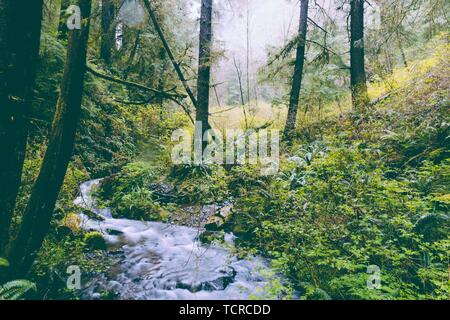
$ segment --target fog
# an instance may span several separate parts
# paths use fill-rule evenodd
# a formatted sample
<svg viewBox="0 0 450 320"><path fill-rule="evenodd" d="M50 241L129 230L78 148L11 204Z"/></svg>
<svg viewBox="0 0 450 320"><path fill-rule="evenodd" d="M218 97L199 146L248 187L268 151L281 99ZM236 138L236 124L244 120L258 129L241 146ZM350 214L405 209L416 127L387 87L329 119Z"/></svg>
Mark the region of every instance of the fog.
<svg viewBox="0 0 450 320"><path fill-rule="evenodd" d="M213 27L215 51L223 54L220 59L215 61L213 75L216 82L223 82L228 72L234 68L233 63L234 57L244 70L247 62L247 31L248 35L249 68L250 73L254 75L260 66L266 62L268 46L280 46L297 30L299 9L297 1L277 0L216 0L214 4ZM191 10L192 19L197 19L200 15L200 0L186 0Z"/></svg>
<svg viewBox="0 0 450 320"><path fill-rule="evenodd" d="M247 29L248 33L249 75L253 86L256 82L256 75L260 67L266 64L268 47L280 47L292 38L297 33L300 10L298 0L214 0L213 28L214 50L223 54L213 63L213 82L222 84L218 89L220 95L225 99L227 82L234 81L229 78L235 73L233 61L235 58L242 70L244 79L246 78L247 60ZM336 5L334 0L319 0L310 5L310 17L318 22L323 20L324 12L335 12ZM200 0L184 0L190 10L191 19L198 21L200 14ZM318 2L319 6L313 5Z"/></svg>
<svg viewBox="0 0 450 320"><path fill-rule="evenodd" d="M228 85L236 85L237 79L234 61L237 63L242 73L243 82L247 82L247 70L252 87L256 85L258 70L267 63L268 47L280 48L290 40L297 33L300 10L299 0L214 0L213 13L213 47L215 55L212 68L212 85L221 84L216 89L221 98L227 99ZM341 25L345 24L344 11L336 10L341 0L318 0L310 2L309 17L320 25L327 16L339 20ZM143 19L143 11L136 0L125 0L124 6L121 10L120 15L127 24L139 24ZM178 3L191 21L191 27L199 26L201 0L178 0ZM186 43L197 44L198 32L193 32L185 38ZM343 39L335 39L328 39L329 43L335 41L347 41ZM256 91L253 87L251 91Z"/></svg>

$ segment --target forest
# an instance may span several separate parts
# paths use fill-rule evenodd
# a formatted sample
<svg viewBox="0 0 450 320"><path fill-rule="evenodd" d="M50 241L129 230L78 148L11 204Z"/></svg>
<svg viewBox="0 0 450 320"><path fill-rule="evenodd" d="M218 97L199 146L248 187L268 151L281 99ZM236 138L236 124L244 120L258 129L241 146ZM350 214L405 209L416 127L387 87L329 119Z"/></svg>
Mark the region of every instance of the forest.
<svg viewBox="0 0 450 320"><path fill-rule="evenodd" d="M450 65L449 0L0 0L0 300L450 300Z"/></svg>

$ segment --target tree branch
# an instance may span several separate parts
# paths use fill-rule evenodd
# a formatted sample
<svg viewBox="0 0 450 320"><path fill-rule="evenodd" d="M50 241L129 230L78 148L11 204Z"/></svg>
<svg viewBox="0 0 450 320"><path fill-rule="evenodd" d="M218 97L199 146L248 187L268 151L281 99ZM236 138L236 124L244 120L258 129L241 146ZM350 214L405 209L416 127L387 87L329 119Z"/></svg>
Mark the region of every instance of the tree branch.
<svg viewBox="0 0 450 320"><path fill-rule="evenodd" d="M153 93L156 97L160 97L172 100L173 99L183 99L187 97L179 93L171 93L157 90L135 82L128 81L115 77L104 74L96 70L90 66L86 66L86 70L95 76L105 80L124 85L129 87L133 87L140 90L149 92Z"/></svg>

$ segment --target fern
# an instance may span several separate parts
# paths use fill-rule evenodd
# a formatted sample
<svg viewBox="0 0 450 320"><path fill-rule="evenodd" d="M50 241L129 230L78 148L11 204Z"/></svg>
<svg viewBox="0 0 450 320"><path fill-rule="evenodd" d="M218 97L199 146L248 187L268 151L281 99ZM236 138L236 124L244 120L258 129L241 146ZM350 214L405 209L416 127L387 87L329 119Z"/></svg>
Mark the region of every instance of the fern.
<svg viewBox="0 0 450 320"><path fill-rule="evenodd" d="M15 280L13 281L7 282L7 283L1 286L0 287L0 300L15 300L19 299L24 296L25 293L31 290L36 291L36 285L33 283L27 280Z"/></svg>
<svg viewBox="0 0 450 320"><path fill-rule="evenodd" d="M36 291L36 286L34 283L27 280L14 280L1 285L0 286L0 300L15 300L19 299L24 296L25 293L31 290ZM5 259L0 257L0 267L9 267L9 262Z"/></svg>
<svg viewBox="0 0 450 320"><path fill-rule="evenodd" d="M0 257L0 268L3 267L5 267L3 268L9 267L9 262L5 259Z"/></svg>

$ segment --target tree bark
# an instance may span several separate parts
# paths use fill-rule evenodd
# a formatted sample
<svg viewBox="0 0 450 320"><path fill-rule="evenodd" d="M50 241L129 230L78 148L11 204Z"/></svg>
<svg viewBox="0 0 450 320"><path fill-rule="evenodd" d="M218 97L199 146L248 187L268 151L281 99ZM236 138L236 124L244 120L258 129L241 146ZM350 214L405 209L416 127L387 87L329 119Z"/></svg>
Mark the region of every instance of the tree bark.
<svg viewBox="0 0 450 320"><path fill-rule="evenodd" d="M78 0L78 5L81 9L82 21L82 26L80 30L70 30L69 34L67 54L63 77L60 88L60 93L49 139L48 145L38 177L33 187L29 201L24 213L23 220L18 235L12 244L9 256L10 266L9 277L24 277L34 261L36 254L40 248L49 228L56 201L65 177L66 171L73 152L76 131L80 118L84 79L86 68L86 59L89 30L89 20L91 9L91 0Z"/></svg>
<svg viewBox="0 0 450 320"><path fill-rule="evenodd" d="M284 132L285 138L295 129L297 117L299 101L302 84L305 55L306 41L307 30L308 10L309 0L300 0L300 17L298 37L298 41L295 65L292 83L292 87L291 92L288 113Z"/></svg>
<svg viewBox="0 0 450 320"><path fill-rule="evenodd" d="M403 46L401 38L398 32L397 35L397 42L399 50L401 55L403 65L406 69L408 67L408 63L405 52Z"/></svg>
<svg viewBox="0 0 450 320"><path fill-rule="evenodd" d="M205 133L209 128L209 96L210 86L211 64L212 29L212 0L202 0L200 24L199 49L199 59L197 87L197 99L196 122L201 122L202 126L201 134L203 138ZM208 142L202 141L202 151L206 148Z"/></svg>
<svg viewBox="0 0 450 320"><path fill-rule="evenodd" d="M102 0L101 21L101 40L100 57L107 65L111 64L112 51L114 46L115 38L115 33L113 29L114 24L115 12L115 8L112 0Z"/></svg>
<svg viewBox="0 0 450 320"><path fill-rule="evenodd" d="M236 58L233 58L234 65L237 73L239 89L240 93L241 105L243 109L244 119L245 125L245 129L247 130L249 129L248 120L246 109L245 101L244 97L244 93L242 83L242 73L238 64L236 60Z"/></svg>
<svg viewBox="0 0 450 320"><path fill-rule="evenodd" d="M61 0L60 13L59 23L58 30L58 39L67 39L68 30L67 26L67 22L66 11L70 5L70 0Z"/></svg>
<svg viewBox="0 0 450 320"><path fill-rule="evenodd" d="M25 155L28 132L28 122L27 118L31 110L32 95L39 53L43 0L32 1L20 0L0 0L0 148L1 152L0 163L0 256L4 255L9 236L9 230L17 196L21 181L22 168Z"/></svg>
<svg viewBox="0 0 450 320"><path fill-rule="evenodd" d="M353 106L356 111L360 112L364 112L369 103L369 100L367 88L365 66L364 32L364 0L351 0L350 19L350 41L351 49L350 47L351 79L351 86Z"/></svg>

